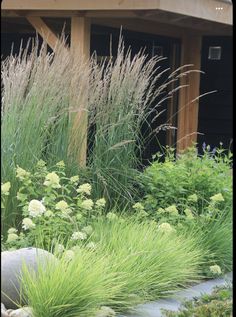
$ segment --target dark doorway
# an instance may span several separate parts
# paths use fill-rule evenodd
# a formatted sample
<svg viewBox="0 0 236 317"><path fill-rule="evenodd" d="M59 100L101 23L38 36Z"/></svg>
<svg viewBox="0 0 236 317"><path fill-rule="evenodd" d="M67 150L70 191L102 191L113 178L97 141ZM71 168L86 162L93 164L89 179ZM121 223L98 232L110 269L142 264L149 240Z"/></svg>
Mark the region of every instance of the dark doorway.
<svg viewBox="0 0 236 317"><path fill-rule="evenodd" d="M204 97L200 100L199 109L199 120L198 131L204 135L198 135L199 150L204 142L212 148L219 146L219 143L222 142L225 149L232 148L232 133L233 109L232 94L233 90L232 77L232 73L233 69L232 64L233 53L232 42L232 37L204 37L202 44L202 58L201 62L202 64L201 68L206 74L201 76L200 94L210 91L217 90L217 92Z"/></svg>

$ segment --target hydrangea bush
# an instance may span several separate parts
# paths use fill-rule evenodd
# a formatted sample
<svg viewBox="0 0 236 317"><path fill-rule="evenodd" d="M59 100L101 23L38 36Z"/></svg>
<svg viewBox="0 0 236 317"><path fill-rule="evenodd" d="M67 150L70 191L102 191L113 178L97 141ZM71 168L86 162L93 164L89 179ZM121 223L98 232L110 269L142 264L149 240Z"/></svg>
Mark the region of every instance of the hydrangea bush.
<svg viewBox="0 0 236 317"><path fill-rule="evenodd" d="M3 243L3 247L10 249L39 245L45 248L50 248L52 244L56 253L61 253L66 249L68 258L73 255L73 248L79 247L81 243L86 244L88 248L95 248L95 244L92 240L93 233L93 229L91 225L92 220L102 215L106 202L104 198L94 201L90 198L92 187L89 183L80 184L80 180L78 174L68 178L65 173L65 164L61 161L54 166L52 171L48 170L45 162L41 160L37 163L35 170L31 173L18 166L15 173L19 183L19 189L16 196L10 199L17 199L18 207L21 211L22 217L20 224L17 228L12 227L8 229L8 234ZM8 182L1 185L2 195L2 207L3 209L8 198L11 184ZM60 245L57 241L61 241Z"/></svg>
<svg viewBox="0 0 236 317"><path fill-rule="evenodd" d="M134 211L140 219L147 218L154 220L161 224L169 223L173 225L180 227L184 224L191 223L195 221L211 222L215 220L219 217L223 215L224 209L222 207L225 200L221 193L217 193L210 197L207 205L205 201L205 207L204 212L199 214L198 209L198 195L194 194L188 196L185 202L185 204L182 209L178 204L172 204L165 208L160 207L154 212L150 212L150 210L145 203L136 203L133 207Z"/></svg>
<svg viewBox="0 0 236 317"><path fill-rule="evenodd" d="M161 160L162 154L157 153L155 162L150 165L145 171L140 180L143 190L143 194L144 198L141 205L139 203L134 206L134 209L139 212L146 213L152 218L158 220L176 222L185 220L190 221L199 216L205 220L214 218L222 212L226 213L231 212L232 206L232 173L231 169L232 159L232 152L227 153L220 147L212 152L209 147L206 147L202 156L199 156L195 148L190 148L175 159L174 149L167 147L164 162Z"/></svg>

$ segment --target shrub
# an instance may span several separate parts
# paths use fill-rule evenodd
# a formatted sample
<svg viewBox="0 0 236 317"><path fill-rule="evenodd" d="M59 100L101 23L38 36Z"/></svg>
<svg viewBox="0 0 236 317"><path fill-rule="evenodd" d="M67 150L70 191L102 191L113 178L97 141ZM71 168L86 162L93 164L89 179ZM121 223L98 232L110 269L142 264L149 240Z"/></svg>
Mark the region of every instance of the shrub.
<svg viewBox="0 0 236 317"><path fill-rule="evenodd" d="M87 241L93 230L89 224L92 219L99 216L103 212L106 202L104 198L94 201L90 199L92 189L90 183L81 184L78 175L67 177L65 171L66 167L63 161L59 162L49 170L45 162L41 160L37 163L35 168L31 173L19 167L16 168L16 178L19 184L19 189L15 198L18 204L17 208L24 218L19 223L17 228L8 228L8 235L3 244L4 248L15 248L40 245L46 248L50 248L53 241L59 239L64 242L69 246ZM10 183L6 183L1 186L6 189L2 196L2 209L9 198Z"/></svg>
<svg viewBox="0 0 236 317"><path fill-rule="evenodd" d="M182 215L190 214L189 211L196 215L212 212L209 209L214 209L216 205L219 210L223 209L227 214L232 208L232 176L231 171L232 153L224 154L222 148L216 149L214 156L209 150L205 150L203 156L198 156L195 148L190 148L176 159L174 155L174 149L167 148L164 162L160 161L161 156L159 152L157 155L157 160L150 166L146 169L140 181L141 181L144 193L144 209L154 217L161 218L167 214L176 213L176 209Z"/></svg>

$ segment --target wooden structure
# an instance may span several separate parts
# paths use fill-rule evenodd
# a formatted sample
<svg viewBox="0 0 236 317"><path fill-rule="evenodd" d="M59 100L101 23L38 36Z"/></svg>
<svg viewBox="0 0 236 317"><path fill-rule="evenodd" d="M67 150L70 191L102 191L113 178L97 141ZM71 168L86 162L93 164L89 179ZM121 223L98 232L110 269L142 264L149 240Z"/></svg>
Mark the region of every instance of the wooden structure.
<svg viewBox="0 0 236 317"><path fill-rule="evenodd" d="M177 38L181 41L181 64L194 64L195 69L201 69L201 44L203 35L232 35L232 4L230 0L123 0L44 0L3 0L1 14L6 32L12 32L17 31L21 33L32 32L32 26L46 41L53 50L57 39L59 30L56 25L66 19L71 21L71 49L78 58L90 58L90 26L93 24L118 28L122 27L129 30ZM178 152L196 141L198 124L198 103L200 76L197 72L183 79L181 84L186 84L190 86L179 93L178 104L178 117L177 146ZM86 163L86 142L83 148L83 154L80 160L81 165ZM86 122L85 116L81 116L81 121Z"/></svg>

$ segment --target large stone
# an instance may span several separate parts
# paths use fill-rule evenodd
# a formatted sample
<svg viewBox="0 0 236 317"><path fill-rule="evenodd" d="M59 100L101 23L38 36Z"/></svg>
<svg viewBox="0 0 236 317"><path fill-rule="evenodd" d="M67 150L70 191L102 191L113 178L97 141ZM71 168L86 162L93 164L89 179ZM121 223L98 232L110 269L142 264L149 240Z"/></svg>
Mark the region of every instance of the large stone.
<svg viewBox="0 0 236 317"><path fill-rule="evenodd" d="M1 317L9 317L9 315L6 311L6 309L3 303L1 303Z"/></svg>
<svg viewBox="0 0 236 317"><path fill-rule="evenodd" d="M18 307L14 303L20 303L20 298L21 282L20 282L22 271L23 264L25 264L28 269L37 272L38 266L41 265L45 265L52 260L57 261L54 255L44 250L35 248L24 248L14 251L5 251L1 253L1 302L9 309L14 309ZM21 303L22 305L27 303Z"/></svg>
<svg viewBox="0 0 236 317"><path fill-rule="evenodd" d="M29 307L24 307L16 310L12 310L6 311L9 313L9 317L33 317L33 313L31 308Z"/></svg>

